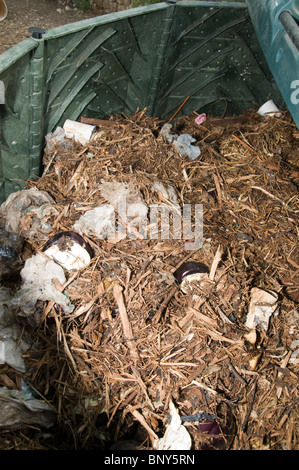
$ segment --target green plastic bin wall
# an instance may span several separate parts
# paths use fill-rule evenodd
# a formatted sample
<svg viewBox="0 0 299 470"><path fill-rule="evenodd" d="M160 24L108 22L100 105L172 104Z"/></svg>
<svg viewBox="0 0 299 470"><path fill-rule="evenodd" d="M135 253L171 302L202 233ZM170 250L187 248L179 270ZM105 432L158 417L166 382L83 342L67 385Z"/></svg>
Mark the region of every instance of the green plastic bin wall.
<svg viewBox="0 0 299 470"><path fill-rule="evenodd" d="M150 115L165 119L169 118L186 97L190 97L183 109L186 114L193 110L217 115L241 113L245 110L272 98L279 106L284 107L284 101L266 61L255 32L247 6L244 2L203 2L183 1L176 4L160 3L128 10L78 22L47 31L40 39L28 38L0 56L0 78L5 88L5 104L0 105L0 148L1 152L0 169L0 202L4 201L10 193L22 189L26 180L33 175L40 175L42 165L41 161L45 135L64 123L67 118L76 120L81 116L107 118L112 114L121 113L129 114L146 107Z"/></svg>
<svg viewBox="0 0 299 470"><path fill-rule="evenodd" d="M299 0L247 0L248 8L254 28L265 57L286 104L296 123L299 128L299 21Z"/></svg>

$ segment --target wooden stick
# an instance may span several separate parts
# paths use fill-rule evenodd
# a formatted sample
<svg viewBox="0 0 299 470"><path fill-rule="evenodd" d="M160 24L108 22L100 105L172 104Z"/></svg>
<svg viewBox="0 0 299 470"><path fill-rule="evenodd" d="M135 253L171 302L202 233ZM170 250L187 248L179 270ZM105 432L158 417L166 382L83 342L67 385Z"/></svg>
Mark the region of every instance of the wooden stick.
<svg viewBox="0 0 299 470"><path fill-rule="evenodd" d="M216 253L214 257L210 271L209 278L212 282L214 279L215 275L218 265L221 260L221 259L223 252L221 245L219 245L217 249Z"/></svg>
<svg viewBox="0 0 299 470"><path fill-rule="evenodd" d="M138 422L148 431L150 439L151 439L152 443L153 445L154 443L154 441L159 439L155 432L150 428L142 414L137 410L132 407L131 407L130 411L131 413Z"/></svg>
<svg viewBox="0 0 299 470"><path fill-rule="evenodd" d="M170 293L164 299L161 303L159 308L154 316L152 320L152 323L158 323L162 315L168 304L174 295L177 291L177 286L170 291Z"/></svg>
<svg viewBox="0 0 299 470"><path fill-rule="evenodd" d="M113 287L113 293L118 307L124 335L131 352L133 358L136 359L138 356L135 344L132 342L133 334L132 328L128 316L123 296L122 288L119 284L115 283Z"/></svg>
<svg viewBox="0 0 299 470"><path fill-rule="evenodd" d="M188 313L193 313L194 316L201 322L205 324L209 325L213 327L217 327L217 321L213 319L208 316L203 314L196 309L192 307L187 307L186 312Z"/></svg>
<svg viewBox="0 0 299 470"><path fill-rule="evenodd" d="M81 123L93 125L100 127L119 127L120 123L116 121L102 119L83 117L81 117L80 120Z"/></svg>
<svg viewBox="0 0 299 470"><path fill-rule="evenodd" d="M247 427L250 416L252 411L255 398L257 389L257 379L255 379L253 389L252 395L250 400L245 418L242 425L242 431L245 432L246 432Z"/></svg>
<svg viewBox="0 0 299 470"><path fill-rule="evenodd" d="M235 135L233 134L232 133L232 137L243 145L247 148L252 151L253 151L255 150L251 147L241 139Z"/></svg>
<svg viewBox="0 0 299 470"><path fill-rule="evenodd" d="M187 96L187 97L179 107L173 115L169 120L168 123L170 123L183 107L188 100L189 100L190 96Z"/></svg>
<svg viewBox="0 0 299 470"><path fill-rule="evenodd" d="M222 203L221 187L220 184L218 176L214 173L213 172L213 177L215 184L218 197L219 203L220 206Z"/></svg>
<svg viewBox="0 0 299 470"><path fill-rule="evenodd" d="M247 382L246 381L238 372L233 365L230 358L225 359L226 366L227 364L233 374L237 379L242 384L246 386L247 386Z"/></svg>
<svg viewBox="0 0 299 470"><path fill-rule="evenodd" d="M283 206L284 207L288 209L288 210L292 212L296 212L298 211L293 211L291 208L287 207L287 205L283 200L276 196L272 194L263 188L258 186L250 186L251 189L255 189L260 191L267 195L273 199L279 201Z"/></svg>

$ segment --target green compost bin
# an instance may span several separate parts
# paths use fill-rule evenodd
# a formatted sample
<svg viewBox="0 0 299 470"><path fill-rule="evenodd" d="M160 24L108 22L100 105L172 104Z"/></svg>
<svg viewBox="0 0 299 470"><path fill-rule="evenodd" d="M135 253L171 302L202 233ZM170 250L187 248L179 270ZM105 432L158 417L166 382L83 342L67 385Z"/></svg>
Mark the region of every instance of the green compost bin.
<svg viewBox="0 0 299 470"><path fill-rule="evenodd" d="M106 119L112 114L123 113L127 115L139 109L147 108L149 115L167 120L185 99L189 98L183 110L185 114L195 111L208 113L212 115L238 115L271 99L282 109L290 105L275 66L281 62L269 60L269 49L275 41L275 47L282 48L281 41L287 41L287 48L296 48L296 38L283 34L279 17L284 7L276 8L274 17L270 15L271 2L250 0L237 2L211 1L184 1L153 4L77 22L44 32L38 29L32 31L32 36L0 55L0 202L4 201L11 193L22 189L27 178L41 174L45 136L68 119L77 120L82 116ZM290 53L287 60L294 60L289 65L293 75L289 75L288 80L299 78L298 51L296 58ZM296 10L297 1L275 1L275 5L286 4ZM299 125L298 107L289 108ZM262 31L263 22L272 28L269 36ZM255 14L259 4L263 4L262 18ZM284 54L280 52L280 58L285 66ZM275 27L279 28L279 33L275 34Z"/></svg>

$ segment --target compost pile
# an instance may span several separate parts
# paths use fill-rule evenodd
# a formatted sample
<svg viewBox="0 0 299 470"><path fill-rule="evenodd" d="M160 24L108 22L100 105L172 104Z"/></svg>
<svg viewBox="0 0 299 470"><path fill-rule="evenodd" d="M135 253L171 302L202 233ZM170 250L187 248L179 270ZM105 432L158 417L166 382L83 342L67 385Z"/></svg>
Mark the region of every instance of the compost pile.
<svg viewBox="0 0 299 470"><path fill-rule="evenodd" d="M83 146L71 139L53 142L45 147L43 176L27 181L25 191L42 195L41 200L23 209L18 220L18 234L22 240L19 258L4 269L0 288L12 295L16 321L21 325L19 340L28 334L29 346L23 354L25 372L16 371L8 363L0 366L0 386L19 391L24 381L34 396L48 405L56 418L46 429L37 422L20 423L0 432L0 448L50 449L107 449L126 446L139 449L168 448L162 438L175 421L174 412L180 417L177 432L190 439L192 449L214 448L247 449L298 449L299 435L298 395L299 333L298 292L299 259L298 246L299 181L298 156L299 133L288 112L273 118L260 117L253 109L238 117L210 118L200 124L195 123L196 113L173 120L168 135L190 134L201 153L194 161L183 155L161 131L165 122L148 116L144 109L131 116L113 116L106 122L96 121L96 131L88 144ZM63 231L79 231L94 253L89 264L81 269L64 271L65 279L48 279L54 289L45 300L40 298L24 313L24 301L19 302L24 264L41 252L47 240ZM172 238L171 226L169 237L151 237L149 211L152 206L163 206L174 212L202 204L203 243L190 249L191 237ZM97 233L95 209L113 207L116 221L124 220L116 204L119 193L126 196L128 214L125 232L109 232L106 225ZM178 268L188 262L201 263L209 269L202 281L194 281L183 291L176 275ZM248 317L254 292L261 295L259 312L270 312L268 319L250 326ZM193 234L199 221L193 211L190 217ZM145 216L148 221L145 235L140 224ZM83 217L90 211L89 225ZM274 303L263 300L268 293ZM181 441L171 447L179 449Z"/></svg>

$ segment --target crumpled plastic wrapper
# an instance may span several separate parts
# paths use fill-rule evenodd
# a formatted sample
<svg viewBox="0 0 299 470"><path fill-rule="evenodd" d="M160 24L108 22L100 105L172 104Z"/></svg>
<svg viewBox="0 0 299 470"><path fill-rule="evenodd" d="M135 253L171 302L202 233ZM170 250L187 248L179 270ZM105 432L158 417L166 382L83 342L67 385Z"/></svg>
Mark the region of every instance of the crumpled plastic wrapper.
<svg viewBox="0 0 299 470"><path fill-rule="evenodd" d="M86 211L76 222L73 226L73 229L78 232L82 235L84 234L88 236L91 235L95 236L100 239L104 239L114 235L115 231L115 216L114 207L110 204L103 204L93 209Z"/></svg>
<svg viewBox="0 0 299 470"><path fill-rule="evenodd" d="M252 329L259 328L266 332L267 332L269 324L270 318L275 311L276 315L278 312L278 295L276 292L262 289L254 287L256 288L252 288L251 293L249 309L246 320L246 328Z"/></svg>
<svg viewBox="0 0 299 470"><path fill-rule="evenodd" d="M14 312L8 307L11 297L10 290L4 287L0 287L0 364L7 364L18 371L24 373L26 370L25 363L22 354L29 348L29 344L26 341L26 336L24 332L21 336L22 330L22 326L17 323Z"/></svg>
<svg viewBox="0 0 299 470"><path fill-rule="evenodd" d="M44 401L35 398L25 390L10 390L5 387L0 387L0 429L13 429L25 425L40 425L41 427L48 428L52 427L56 421L56 414L51 406Z"/></svg>
<svg viewBox="0 0 299 470"><path fill-rule="evenodd" d="M190 450L192 444L191 437L184 425L182 425L180 416L173 403L171 401L169 405L170 410L171 420L169 424L163 437L155 441L153 446L155 450Z"/></svg>
<svg viewBox="0 0 299 470"><path fill-rule="evenodd" d="M201 155L201 151L198 146L192 145L192 143L196 142L196 139L191 136L188 134L182 134L175 140L174 140L173 144L175 147L183 157L185 156L189 158L191 161L195 160Z"/></svg>
<svg viewBox="0 0 299 470"><path fill-rule="evenodd" d="M189 160L195 160L201 155L201 151L198 146L192 145L197 140L188 134L183 134L179 135L171 133L172 125L168 123L165 123L160 132L160 136L164 137L168 143L172 143L182 156L185 156L189 158Z"/></svg>
<svg viewBox="0 0 299 470"><path fill-rule="evenodd" d="M173 143L173 141L179 136L176 134L172 134L171 131L173 126L169 123L167 123L163 125L160 131L159 135L167 140L168 143Z"/></svg>
<svg viewBox="0 0 299 470"><path fill-rule="evenodd" d="M166 186L166 185L159 181L155 181L152 186L151 188L153 192L160 193L164 200L168 201L171 204L175 206L179 206L179 202L177 194L173 186L169 185Z"/></svg>
<svg viewBox="0 0 299 470"><path fill-rule="evenodd" d="M135 225L140 220L147 216L148 208L140 192L133 184L129 183L117 182L119 181L107 182L103 181L100 187L102 197L106 199L107 202L111 204L118 213L118 217L126 223L131 225Z"/></svg>
<svg viewBox="0 0 299 470"><path fill-rule="evenodd" d="M62 293L53 285L52 280L57 279L59 283L63 285L66 281L64 269L43 253L38 253L26 260L24 267L21 272L22 283L21 288L10 301L11 306L19 308L18 315L26 317L33 315L36 311L36 305L38 301L48 301L53 300L56 304L60 305L63 311L68 314L72 312L74 308L67 296Z"/></svg>
<svg viewBox="0 0 299 470"><path fill-rule="evenodd" d="M73 147L73 144L71 140L66 137L66 134L63 128L59 126L57 126L54 132L48 133L45 137L46 144L45 149L45 154L46 156L51 154L55 149L57 153L57 157L59 157L59 151L64 151Z"/></svg>
<svg viewBox="0 0 299 470"><path fill-rule="evenodd" d="M31 188L12 193L0 207L0 217L2 216L5 221L5 230L18 234L20 233L28 239L32 240L37 236L39 240L43 238L47 239L47 236L42 233L51 230L51 226L47 223L47 220L51 214L57 215L58 211L55 207L55 202L51 196L45 191L41 191L36 188ZM28 220L30 212L31 220Z"/></svg>
<svg viewBox="0 0 299 470"><path fill-rule="evenodd" d="M81 234L92 235L100 239L105 239L117 241L125 237L127 227L130 234L130 227L136 227L137 224L145 223L148 211L148 208L137 188L133 184L114 181L112 182L102 182L100 188L102 197L106 199L107 203L102 204L95 208L84 213L73 226L73 229ZM116 225L116 213L118 216L118 222Z"/></svg>

